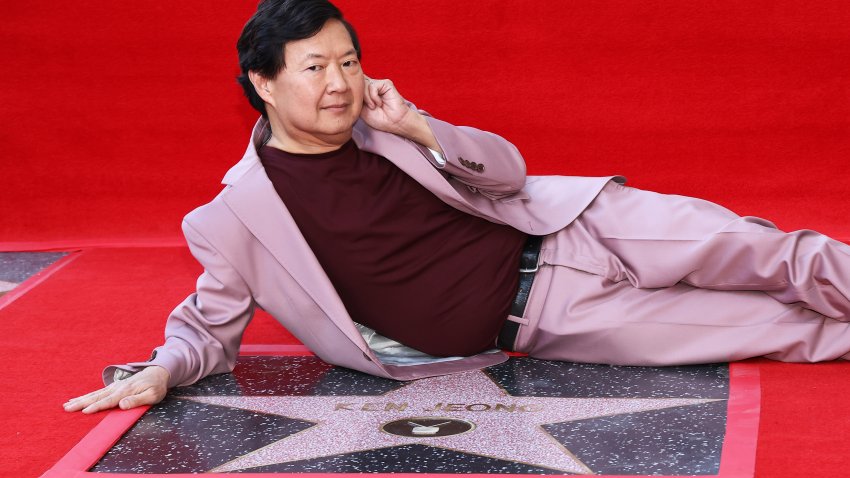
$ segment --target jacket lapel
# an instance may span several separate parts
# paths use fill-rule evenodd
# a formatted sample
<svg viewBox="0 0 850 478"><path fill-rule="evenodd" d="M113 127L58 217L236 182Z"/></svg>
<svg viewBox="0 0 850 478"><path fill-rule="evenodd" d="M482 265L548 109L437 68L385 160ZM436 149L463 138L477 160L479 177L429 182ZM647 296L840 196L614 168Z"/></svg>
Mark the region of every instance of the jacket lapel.
<svg viewBox="0 0 850 478"><path fill-rule="evenodd" d="M394 164L408 175L449 205L468 212L471 206L450 184L442 174L431 163L425 155L427 150L406 139L396 135L375 130L366 126L364 122L358 121L353 130L353 139L361 150L380 155ZM420 153L418 155L410 154L415 151Z"/></svg>

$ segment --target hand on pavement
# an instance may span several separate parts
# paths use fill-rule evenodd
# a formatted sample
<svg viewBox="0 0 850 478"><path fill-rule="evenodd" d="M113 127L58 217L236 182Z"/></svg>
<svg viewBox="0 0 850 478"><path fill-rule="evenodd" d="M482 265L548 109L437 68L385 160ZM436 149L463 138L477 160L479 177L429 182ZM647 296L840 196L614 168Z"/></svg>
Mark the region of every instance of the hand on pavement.
<svg viewBox="0 0 850 478"><path fill-rule="evenodd" d="M170 374L165 368L158 366L148 366L139 372L124 380L114 382L108 386L90 393L70 400L62 406L68 412L82 411L82 413L89 414L113 408L117 406L124 410L140 406L158 403L165 397Z"/></svg>

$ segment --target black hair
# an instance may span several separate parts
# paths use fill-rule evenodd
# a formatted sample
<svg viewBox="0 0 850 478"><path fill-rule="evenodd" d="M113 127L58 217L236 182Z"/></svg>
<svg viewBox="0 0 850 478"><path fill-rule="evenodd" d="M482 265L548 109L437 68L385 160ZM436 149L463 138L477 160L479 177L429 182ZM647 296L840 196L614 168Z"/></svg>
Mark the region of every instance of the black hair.
<svg viewBox="0 0 850 478"><path fill-rule="evenodd" d="M361 59L361 51L355 30L343 17L342 12L328 0L263 0L259 4L255 13L246 23L237 42L238 57L241 73L237 79L252 106L267 118L266 105L256 92L247 74L253 70L265 78L274 79L285 66L284 47L287 42L309 38L317 34L328 20L334 19L342 22L349 34L358 58Z"/></svg>

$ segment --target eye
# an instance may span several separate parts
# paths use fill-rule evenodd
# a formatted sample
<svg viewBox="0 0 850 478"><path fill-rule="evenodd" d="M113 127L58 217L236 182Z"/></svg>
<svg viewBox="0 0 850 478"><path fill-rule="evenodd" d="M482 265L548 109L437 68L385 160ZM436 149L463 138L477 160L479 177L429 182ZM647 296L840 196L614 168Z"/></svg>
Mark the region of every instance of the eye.
<svg viewBox="0 0 850 478"><path fill-rule="evenodd" d="M356 60L348 60L343 63L343 67L348 68L356 67L358 65L358 61Z"/></svg>
<svg viewBox="0 0 850 478"><path fill-rule="evenodd" d="M308 67L305 69L311 71L316 72L320 71L324 68L320 65L313 65Z"/></svg>

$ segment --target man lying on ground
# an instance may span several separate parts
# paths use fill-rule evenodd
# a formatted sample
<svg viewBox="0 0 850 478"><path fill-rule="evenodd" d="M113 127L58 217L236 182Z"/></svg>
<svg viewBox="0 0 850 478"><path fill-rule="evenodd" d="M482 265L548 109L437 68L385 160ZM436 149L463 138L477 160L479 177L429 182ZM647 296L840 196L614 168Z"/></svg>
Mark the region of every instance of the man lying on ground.
<svg viewBox="0 0 850 478"><path fill-rule="evenodd" d="M65 410L91 413L117 406L124 409L161 401L170 387L192 384L207 375L232 371L243 333L257 305L267 311L324 361L379 376L404 380L487 367L507 359L495 346L544 359L631 365L670 365L733 361L757 356L807 362L848 358L850 342L850 247L812 231L784 233L765 220L738 216L724 208L699 199L646 192L624 186L622 177L526 177L524 160L513 144L493 134L440 121L407 103L389 80L373 80L364 75L357 35L336 7L324 0L266 0L247 23L237 44L245 94L261 114L244 157L224 176L225 188L214 200L187 215L182 226L193 256L205 267L196 289L167 319L164 342L148 361L110 367L103 373L107 387L68 401Z"/></svg>

